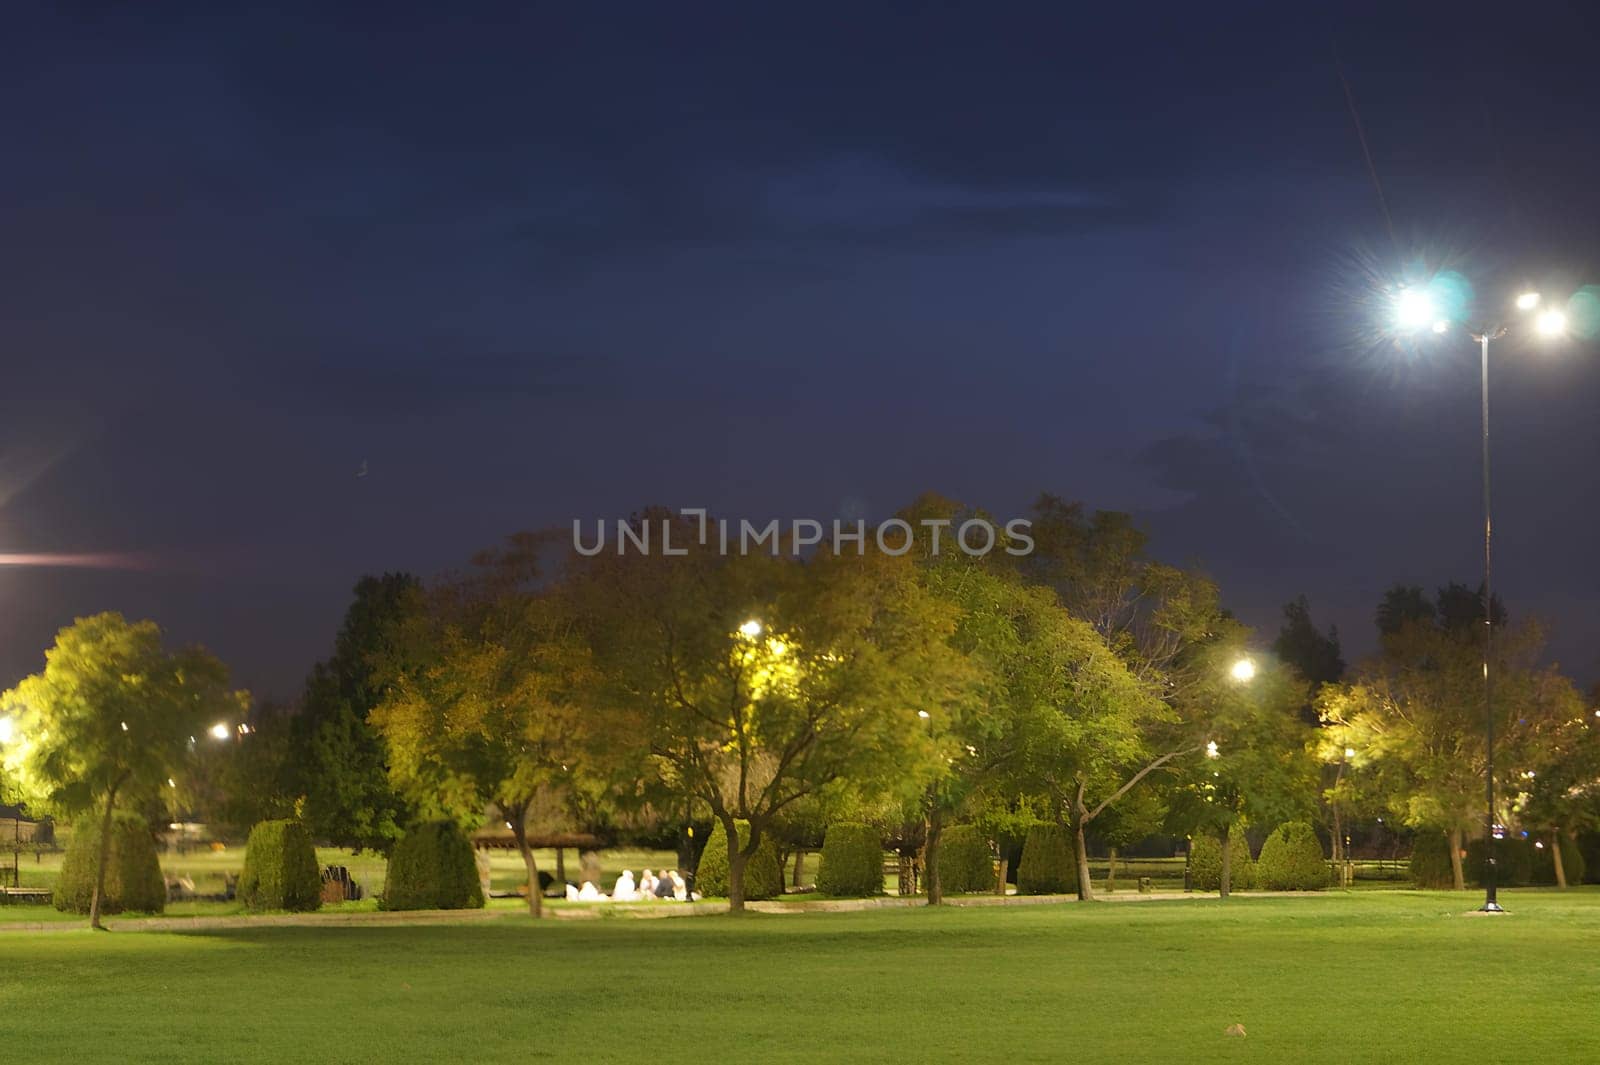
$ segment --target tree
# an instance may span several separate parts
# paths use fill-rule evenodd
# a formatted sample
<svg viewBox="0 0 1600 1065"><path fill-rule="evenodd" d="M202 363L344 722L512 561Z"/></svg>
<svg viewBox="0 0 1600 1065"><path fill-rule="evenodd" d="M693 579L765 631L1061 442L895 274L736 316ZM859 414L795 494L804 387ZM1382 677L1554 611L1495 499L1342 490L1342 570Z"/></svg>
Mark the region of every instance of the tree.
<svg viewBox="0 0 1600 1065"><path fill-rule="evenodd" d="M1273 651L1276 657L1294 668L1309 685L1308 701L1322 684L1338 682L1346 670L1336 628L1330 627L1325 635L1311 622L1309 601L1302 595L1283 606L1284 623L1273 644Z"/></svg>
<svg viewBox="0 0 1600 1065"><path fill-rule="evenodd" d="M573 559L568 591L587 637L602 683L592 694L597 714L614 715L651 755L657 775L670 786L704 804L722 825L729 845L730 910L744 910L744 867L779 814L837 781L849 780L864 797L900 789L915 795L923 786L930 743L916 711L946 704L958 685L946 640L954 624L953 611L921 589L912 560L875 551L837 555L824 551L804 562L761 555L720 555L713 546L697 544L696 526L659 510L635 518L634 530L655 529L686 554L632 552ZM749 822L748 836L736 832L735 821Z"/></svg>
<svg viewBox="0 0 1600 1065"><path fill-rule="evenodd" d="M58 813L68 814L97 809L102 821L89 923L99 929L112 820L119 802L130 804L152 797L182 773L201 737L215 722L239 720L249 703L246 694L228 690L226 669L213 655L198 646L170 652L163 649L160 628L150 620L132 623L111 612L80 619L59 632L42 672L29 676L4 696L4 705L15 708L26 781L35 794Z"/></svg>
<svg viewBox="0 0 1600 1065"><path fill-rule="evenodd" d="M1326 746L1348 749L1393 813L1409 826L1443 830L1449 837L1453 879L1457 891L1466 886L1460 858L1465 833L1481 823L1486 764L1481 606L1474 626L1463 597L1445 594L1451 609L1445 613L1412 589L1391 590L1379 612L1382 629L1381 653L1358 668L1353 683L1325 688L1318 702ZM1493 660L1495 729L1497 738L1497 795L1502 801L1516 793L1505 777L1526 759L1538 759L1539 723L1576 715L1577 695L1556 669L1538 665L1544 638L1539 626L1525 622L1497 629ZM1507 809L1494 811L1497 822L1509 820Z"/></svg>
<svg viewBox="0 0 1600 1065"><path fill-rule="evenodd" d="M307 681L301 710L292 730L297 769L294 791L301 797L301 817L314 837L341 846L387 852L416 816L416 811L390 780L388 750L367 719L382 698L384 679L377 672L380 660L391 672L397 668L393 646L399 628L422 601L421 583L413 576L391 572L380 577L364 576L357 584L330 658L315 665Z"/></svg>
<svg viewBox="0 0 1600 1065"><path fill-rule="evenodd" d="M388 746L391 782L425 810L438 812L474 829L492 804L511 829L528 876L528 907L533 918L542 915L538 865L527 835L529 812L542 799L567 788L578 774L590 772L581 743L585 721L572 694L582 682L586 658L557 599L540 593L539 560L546 537L519 533L502 550L480 553L468 574L440 584L409 617L397 636L385 697L372 712L370 722Z"/></svg>

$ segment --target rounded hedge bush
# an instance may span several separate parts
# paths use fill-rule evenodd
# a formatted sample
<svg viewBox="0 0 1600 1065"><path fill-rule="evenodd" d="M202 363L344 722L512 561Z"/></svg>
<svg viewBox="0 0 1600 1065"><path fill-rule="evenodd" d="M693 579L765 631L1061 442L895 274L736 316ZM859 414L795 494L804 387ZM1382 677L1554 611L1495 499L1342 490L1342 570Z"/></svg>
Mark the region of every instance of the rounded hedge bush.
<svg viewBox="0 0 1600 1065"><path fill-rule="evenodd" d="M310 911L321 906L321 882L313 843L303 824L297 819L263 821L253 828L248 839L246 856L237 887L237 897L252 912L275 910Z"/></svg>
<svg viewBox="0 0 1600 1065"><path fill-rule="evenodd" d="M1208 892L1221 890L1222 846L1219 839L1206 833L1191 838L1187 864L1190 886L1195 890ZM1256 885L1256 864L1250 858L1248 846L1241 832L1233 841L1231 851L1230 890L1250 890Z"/></svg>
<svg viewBox="0 0 1600 1065"><path fill-rule="evenodd" d="M868 897L882 894L884 889L882 840L877 829L864 823L840 822L827 826L816 881L817 891L839 897Z"/></svg>
<svg viewBox="0 0 1600 1065"><path fill-rule="evenodd" d="M1410 873L1412 881L1417 887L1427 889L1451 889L1454 885L1449 839L1444 832L1436 830L1422 830L1415 835L1410 863Z"/></svg>
<svg viewBox="0 0 1600 1065"><path fill-rule="evenodd" d="M473 848L464 831L453 821L442 820L414 824L396 845L389 859L380 910L458 909L482 908L485 904Z"/></svg>
<svg viewBox="0 0 1600 1065"><path fill-rule="evenodd" d="M1330 875L1320 842L1312 826L1304 822L1291 822L1280 826L1265 840L1256 867L1258 885L1267 890L1319 890L1328 887Z"/></svg>
<svg viewBox="0 0 1600 1065"><path fill-rule="evenodd" d="M1530 840L1518 837L1511 837L1496 841L1497 872L1497 887L1514 887L1527 886L1532 882L1534 866L1534 849ZM1471 883L1482 887L1484 881L1486 855L1484 840L1478 839L1468 843L1466 857L1463 861L1465 878Z"/></svg>
<svg viewBox="0 0 1600 1065"><path fill-rule="evenodd" d="M1078 891L1078 875L1073 845L1066 827L1043 822L1029 829L1024 845L1017 877L1018 893L1028 895L1057 894L1072 893Z"/></svg>
<svg viewBox="0 0 1600 1065"><path fill-rule="evenodd" d="M776 843L770 834L764 834L756 852L747 859L744 874L744 896L746 900L759 900L777 897L783 893L783 871ZM729 893L728 845L726 833L720 821L715 822L700 857L695 879L694 890L703 897L726 897ZM735 822L741 846L749 841L749 822L740 820Z"/></svg>
<svg viewBox="0 0 1600 1065"><path fill-rule="evenodd" d="M942 891L949 893L993 892L995 884L995 871L989 841L977 827L968 825L959 825L944 830L939 847L939 868Z"/></svg>
<svg viewBox="0 0 1600 1065"><path fill-rule="evenodd" d="M164 910L166 891L154 841L146 822L135 814L118 811L113 815L111 841L101 904L101 913L138 912L160 913ZM101 815L85 816L76 824L53 892L53 904L63 912L86 914L90 912L96 877L96 866L101 838Z"/></svg>
<svg viewBox="0 0 1600 1065"><path fill-rule="evenodd" d="M1552 885L1556 883L1552 838L1547 835L1536 842L1543 843L1542 847L1535 845L1531 853L1532 865L1531 884ZM1585 859L1575 841L1557 832L1563 865L1563 870L1568 885L1583 884L1585 873Z"/></svg>

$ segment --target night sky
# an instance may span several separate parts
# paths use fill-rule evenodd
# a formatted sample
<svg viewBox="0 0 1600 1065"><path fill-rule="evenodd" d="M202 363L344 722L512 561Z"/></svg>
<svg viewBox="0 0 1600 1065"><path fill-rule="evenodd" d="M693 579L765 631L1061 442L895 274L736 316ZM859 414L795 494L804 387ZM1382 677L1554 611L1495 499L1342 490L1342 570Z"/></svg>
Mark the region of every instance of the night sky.
<svg viewBox="0 0 1600 1065"><path fill-rule="evenodd" d="M1163 557L1209 570L1237 614L1274 633L1282 602L1304 591L1319 623L1337 622L1350 658L1372 648L1372 607L1387 584L1477 580L1480 536L1476 346L1461 333L1399 341L1378 328L1381 286L1448 267L1473 281L1480 316L1497 315L1522 283L1561 297L1600 280L1600 20L1582 11L1502 4L1312 16L1214 5L1126 5L1123 18L1051 7L859 5L588 5L264 9L20 3L0 19L0 552L115 555L116 568L0 568L0 683L37 669L56 628L101 608L156 618L176 640L206 642L262 695L291 696L330 640L357 577L392 568L432 575L516 529L623 515L652 502L755 518L883 517L929 489L1012 516L1042 490L1139 515ZM1495 351L1497 583L1511 610L1551 620L1554 655L1584 684L1600 678L1598 342L1509 339ZM1370 173L1340 67L1371 151Z"/></svg>

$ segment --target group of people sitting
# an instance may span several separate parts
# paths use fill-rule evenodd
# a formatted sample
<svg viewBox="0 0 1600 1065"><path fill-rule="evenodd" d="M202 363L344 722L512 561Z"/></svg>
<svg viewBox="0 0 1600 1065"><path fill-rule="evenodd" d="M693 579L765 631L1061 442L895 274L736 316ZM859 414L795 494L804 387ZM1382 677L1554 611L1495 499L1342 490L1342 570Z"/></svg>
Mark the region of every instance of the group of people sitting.
<svg viewBox="0 0 1600 1065"><path fill-rule="evenodd" d="M636 883L631 870L624 870L616 882L609 896L599 890L592 881L586 881L579 887L569 882L566 886L566 900L571 901L603 901L630 902L654 899L674 899L678 901L690 901L690 894L684 879L676 869L663 869L659 877L647 868Z"/></svg>

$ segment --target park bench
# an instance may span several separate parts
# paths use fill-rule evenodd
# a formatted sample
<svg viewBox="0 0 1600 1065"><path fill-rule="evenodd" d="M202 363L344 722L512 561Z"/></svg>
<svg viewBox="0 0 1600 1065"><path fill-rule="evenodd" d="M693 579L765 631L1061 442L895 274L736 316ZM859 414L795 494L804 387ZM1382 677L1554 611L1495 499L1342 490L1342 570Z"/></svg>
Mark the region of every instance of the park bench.
<svg viewBox="0 0 1600 1065"><path fill-rule="evenodd" d="M0 890L0 902L8 904L48 904L52 899L52 893L50 889L25 887L6 887Z"/></svg>

